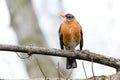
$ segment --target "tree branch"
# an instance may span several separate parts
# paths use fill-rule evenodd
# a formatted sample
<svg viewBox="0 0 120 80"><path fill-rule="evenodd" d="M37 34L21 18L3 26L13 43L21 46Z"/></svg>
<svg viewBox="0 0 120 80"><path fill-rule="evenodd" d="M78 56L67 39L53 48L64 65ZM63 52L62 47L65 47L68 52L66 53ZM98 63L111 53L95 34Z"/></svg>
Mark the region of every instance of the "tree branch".
<svg viewBox="0 0 120 80"><path fill-rule="evenodd" d="M120 69L120 59L116 59L111 57L107 57L93 52L87 51L89 50L77 51L77 50L73 52L72 52L68 50L53 49L49 48L44 48L32 46L20 46L10 45L0 44L0 51L6 51L19 52L28 53L32 55L32 54L47 55L53 56L66 57L71 57L77 59L89 61L91 61L92 58L93 60L93 62L101 64L112 67L117 69L118 72Z"/></svg>

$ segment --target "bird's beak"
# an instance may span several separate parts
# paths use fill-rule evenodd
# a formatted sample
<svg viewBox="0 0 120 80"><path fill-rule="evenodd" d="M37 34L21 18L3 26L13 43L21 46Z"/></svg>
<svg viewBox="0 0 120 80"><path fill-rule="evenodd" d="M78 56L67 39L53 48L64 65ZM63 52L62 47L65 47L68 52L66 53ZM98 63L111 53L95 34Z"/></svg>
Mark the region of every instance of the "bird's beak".
<svg viewBox="0 0 120 80"><path fill-rule="evenodd" d="M60 15L62 18L66 18L66 16L62 14Z"/></svg>

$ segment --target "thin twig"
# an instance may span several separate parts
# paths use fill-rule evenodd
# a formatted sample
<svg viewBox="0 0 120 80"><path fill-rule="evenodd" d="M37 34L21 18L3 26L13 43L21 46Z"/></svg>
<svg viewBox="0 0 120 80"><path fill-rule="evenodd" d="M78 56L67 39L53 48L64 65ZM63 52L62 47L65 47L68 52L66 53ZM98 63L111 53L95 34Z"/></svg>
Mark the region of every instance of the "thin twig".
<svg viewBox="0 0 120 80"><path fill-rule="evenodd" d="M39 63L37 58L34 56L34 57L36 60L36 62L39 67L40 71L41 71L43 76L44 76L45 80L47 80L47 77L44 73ZM25 57L24 58L19 55L18 52L16 52L17 56L21 59L26 59L30 57L32 55L29 55L31 53L28 53L28 55L29 56Z"/></svg>
<svg viewBox="0 0 120 80"><path fill-rule="evenodd" d="M94 80L96 80L94 72L93 62L93 58L91 58L91 62L92 72Z"/></svg>
<svg viewBox="0 0 120 80"><path fill-rule="evenodd" d="M61 71L60 70L59 68L59 73L60 77L65 78L65 77ZM58 68L56 68L57 70L58 73Z"/></svg>
<svg viewBox="0 0 120 80"><path fill-rule="evenodd" d="M30 55L29 55L26 57L20 56L18 52L16 52L17 56L21 59L26 59L30 57ZM26 52L26 54L27 54L27 53Z"/></svg>
<svg viewBox="0 0 120 80"><path fill-rule="evenodd" d="M47 77L43 71L41 67L37 58L35 57L37 63L40 71L41 71L43 76L44 76L45 80L47 80Z"/></svg>
<svg viewBox="0 0 120 80"><path fill-rule="evenodd" d="M60 76L60 72L59 63L58 61L57 73L58 71L58 80L61 80Z"/></svg>
<svg viewBox="0 0 120 80"><path fill-rule="evenodd" d="M88 79L86 71L84 64L84 61L82 61L82 63L83 69L85 74L86 80Z"/></svg>
<svg viewBox="0 0 120 80"><path fill-rule="evenodd" d="M29 55L26 57L21 56L17 53L19 52L16 52L17 56L21 59L25 59L29 58L32 54L29 52L25 54ZM28 46L32 47L34 45L31 44Z"/></svg>

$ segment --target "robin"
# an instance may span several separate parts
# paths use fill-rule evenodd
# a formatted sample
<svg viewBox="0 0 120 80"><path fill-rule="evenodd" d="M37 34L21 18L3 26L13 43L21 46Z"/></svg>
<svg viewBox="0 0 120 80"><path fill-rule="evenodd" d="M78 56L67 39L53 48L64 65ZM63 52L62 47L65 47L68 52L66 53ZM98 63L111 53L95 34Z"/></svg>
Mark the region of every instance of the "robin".
<svg viewBox="0 0 120 80"><path fill-rule="evenodd" d="M83 34L81 26L72 14L67 14L65 15L61 15L62 18L65 18L65 20L61 25L59 29L59 35L60 45L61 49L64 49L74 51L76 46L79 44L80 44L80 50L82 50L83 44ZM75 59L73 58L67 57L66 69L77 68L77 63Z"/></svg>

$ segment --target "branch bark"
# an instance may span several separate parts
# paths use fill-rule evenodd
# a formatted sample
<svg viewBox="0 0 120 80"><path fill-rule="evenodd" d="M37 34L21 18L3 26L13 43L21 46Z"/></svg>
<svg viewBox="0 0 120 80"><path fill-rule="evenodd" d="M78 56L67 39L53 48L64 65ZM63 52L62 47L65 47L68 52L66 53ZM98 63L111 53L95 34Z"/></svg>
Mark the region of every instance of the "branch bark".
<svg viewBox="0 0 120 80"><path fill-rule="evenodd" d="M66 57L71 57L77 59L89 61L91 61L92 58L93 60L93 62L105 65L111 67L115 68L118 72L120 69L120 59L116 59L111 57L107 57L103 55L98 54L93 52L91 52L87 50L80 51L76 51L72 52L68 50L63 50L57 49L45 48L33 46L20 46L10 45L0 44L0 50L2 51L6 51L19 52L28 53L32 55L32 54L47 55L53 56Z"/></svg>

